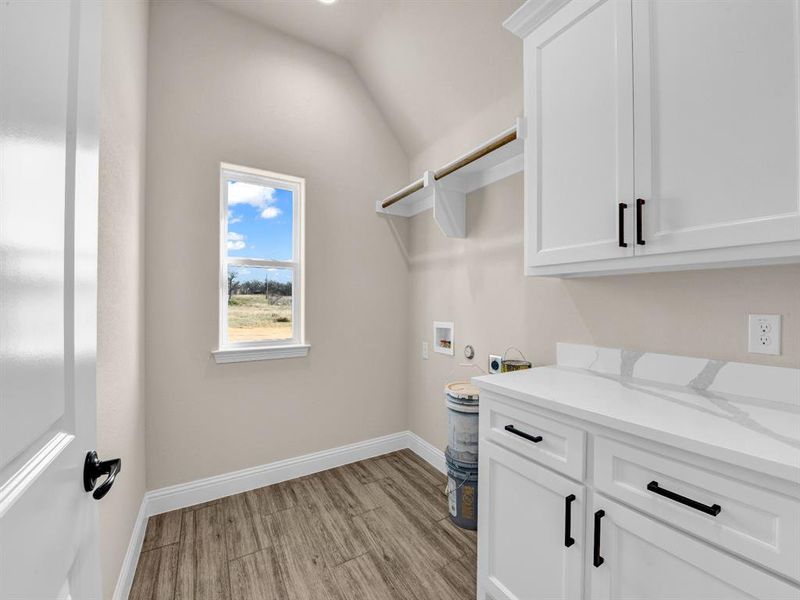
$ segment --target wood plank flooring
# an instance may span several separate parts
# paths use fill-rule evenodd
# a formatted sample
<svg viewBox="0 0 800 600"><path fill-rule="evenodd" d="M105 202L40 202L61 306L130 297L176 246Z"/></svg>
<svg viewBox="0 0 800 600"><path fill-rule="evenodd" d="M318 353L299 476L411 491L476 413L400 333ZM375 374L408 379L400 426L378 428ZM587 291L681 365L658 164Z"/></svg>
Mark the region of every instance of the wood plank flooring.
<svg viewBox="0 0 800 600"><path fill-rule="evenodd" d="M444 494L445 477L407 449L368 460L150 518L129 600L474 600L476 576L476 533L457 528L450 522Z"/></svg>

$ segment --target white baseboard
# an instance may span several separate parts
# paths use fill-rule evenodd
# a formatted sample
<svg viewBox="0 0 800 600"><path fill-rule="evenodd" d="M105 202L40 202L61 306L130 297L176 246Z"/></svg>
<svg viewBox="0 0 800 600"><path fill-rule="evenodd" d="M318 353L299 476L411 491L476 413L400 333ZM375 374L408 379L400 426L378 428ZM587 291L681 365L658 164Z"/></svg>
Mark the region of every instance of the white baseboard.
<svg viewBox="0 0 800 600"><path fill-rule="evenodd" d="M446 473L446 464L444 452L440 450L416 434L410 431L405 432L407 439L407 447L435 468L442 473Z"/></svg>
<svg viewBox="0 0 800 600"><path fill-rule="evenodd" d="M147 511L147 497L146 493L142 500L138 514L134 524L129 543L117 581L113 597L113 600L127 600L130 592L144 539L144 536L149 515Z"/></svg>
<svg viewBox="0 0 800 600"><path fill-rule="evenodd" d="M408 447L407 431L386 436L250 468L147 492L149 515L154 515L178 509L300 477L402 449Z"/></svg>
<svg viewBox="0 0 800 600"><path fill-rule="evenodd" d="M155 515L304 476L399 450L408 448L441 472L446 472L444 453L411 431L405 431L324 451L318 452L190 482L149 491L144 496L115 589L114 600L127 600L131 588L143 541L148 518Z"/></svg>

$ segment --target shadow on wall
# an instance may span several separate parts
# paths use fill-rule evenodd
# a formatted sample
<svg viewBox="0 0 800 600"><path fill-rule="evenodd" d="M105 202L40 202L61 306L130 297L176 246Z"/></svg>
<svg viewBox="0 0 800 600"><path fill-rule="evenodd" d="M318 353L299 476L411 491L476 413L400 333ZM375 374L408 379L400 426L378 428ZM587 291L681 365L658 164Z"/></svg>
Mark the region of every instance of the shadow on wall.
<svg viewBox="0 0 800 600"><path fill-rule="evenodd" d="M387 227L395 241L407 268L411 267L411 261L409 253L409 219L401 217L386 215L379 215L385 222Z"/></svg>

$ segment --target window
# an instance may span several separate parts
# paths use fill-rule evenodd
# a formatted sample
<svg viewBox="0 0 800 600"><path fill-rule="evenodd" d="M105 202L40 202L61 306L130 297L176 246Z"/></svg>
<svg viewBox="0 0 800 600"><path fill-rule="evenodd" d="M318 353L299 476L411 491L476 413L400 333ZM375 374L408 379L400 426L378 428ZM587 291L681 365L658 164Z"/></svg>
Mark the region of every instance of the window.
<svg viewBox="0 0 800 600"><path fill-rule="evenodd" d="M214 353L217 363L304 356L309 352L303 334L303 240L304 179L223 163L221 167L220 272L219 349Z"/></svg>

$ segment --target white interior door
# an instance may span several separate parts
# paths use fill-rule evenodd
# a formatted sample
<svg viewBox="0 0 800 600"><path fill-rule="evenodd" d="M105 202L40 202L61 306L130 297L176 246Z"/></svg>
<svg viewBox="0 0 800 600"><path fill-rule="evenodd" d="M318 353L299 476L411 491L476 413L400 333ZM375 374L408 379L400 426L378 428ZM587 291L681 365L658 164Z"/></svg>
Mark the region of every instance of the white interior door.
<svg viewBox="0 0 800 600"><path fill-rule="evenodd" d="M599 534L598 554L602 559L600 566L594 567L594 552L588 551L591 588L590 593L591 600L754 600L758 599L781 600L797 600L800 589L686 535L611 500L594 495L593 514L603 511L598 527L593 527L592 546Z"/></svg>
<svg viewBox="0 0 800 600"><path fill-rule="evenodd" d="M636 254L654 254L800 239L800 219L798 99L800 34L797 0L673 0L669 1L637 0L633 1L634 91L636 145L636 197L646 200L643 208L643 245L636 245Z"/></svg>
<svg viewBox="0 0 800 600"><path fill-rule="evenodd" d="M2 0L0 10L0 599L38 600L100 598L96 503L84 490L82 478L85 456L95 445L96 252L100 3L77 0Z"/></svg>
<svg viewBox="0 0 800 600"><path fill-rule="evenodd" d="M525 38L525 107L529 132L525 147L527 266L538 266L632 256L633 196L633 96L630 0L582 0L569 3Z"/></svg>
<svg viewBox="0 0 800 600"><path fill-rule="evenodd" d="M482 591L495 600L528 600L549 599L576 600L581 598L584 543L584 487L490 442L484 442L480 449L479 554L482 571L479 575Z"/></svg>

